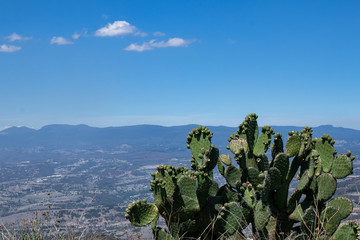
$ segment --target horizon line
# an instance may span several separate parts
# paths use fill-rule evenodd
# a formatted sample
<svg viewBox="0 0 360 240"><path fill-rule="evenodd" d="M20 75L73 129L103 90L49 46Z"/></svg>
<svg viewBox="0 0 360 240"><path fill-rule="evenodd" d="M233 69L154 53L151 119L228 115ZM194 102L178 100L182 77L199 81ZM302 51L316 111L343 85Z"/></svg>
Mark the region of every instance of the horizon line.
<svg viewBox="0 0 360 240"><path fill-rule="evenodd" d="M123 125L113 126L115 125L107 126L95 126L83 123L76 124L60 123L55 123L51 124L47 124L42 126L38 128L34 127L29 127L24 125L12 126L8 126L0 127L0 132L12 128L26 128L35 130L39 130L45 127L50 126L58 125L69 126L84 126L92 128L97 128L101 129L108 128L128 127L145 126L155 126L167 128L174 127L179 127L192 125L196 126L217 127L238 128L238 126L218 125L205 125L193 123L188 124L172 125L167 125L155 124L145 123L130 125ZM324 127L322 126L327 126L335 128L339 128L350 129L360 131L360 129L352 128L351 127L335 126L332 124L320 124L322 125L314 126L308 126L312 128ZM302 128L306 126L288 125L265 125L263 126L277 127L291 127ZM258 124L259 128L263 125L259 125Z"/></svg>

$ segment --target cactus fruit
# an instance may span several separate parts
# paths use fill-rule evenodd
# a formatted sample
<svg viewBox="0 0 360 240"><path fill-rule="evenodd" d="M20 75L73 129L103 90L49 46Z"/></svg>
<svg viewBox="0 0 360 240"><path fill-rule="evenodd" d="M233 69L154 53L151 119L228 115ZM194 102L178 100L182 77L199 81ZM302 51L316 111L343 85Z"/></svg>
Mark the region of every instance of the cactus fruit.
<svg viewBox="0 0 360 240"><path fill-rule="evenodd" d="M337 156L333 146L335 142L331 137L325 134L319 139L312 139L312 128L306 127L300 132L290 131L285 146L280 133L275 134L271 127L265 126L259 131L256 114L249 114L239 126L238 131L229 137L228 149L233 153L234 162L229 155L219 155L218 149L211 143L212 133L205 127L200 126L190 132L187 138L187 147L192 151L191 170L185 167L159 166L150 183L150 188L154 196L155 204L137 201L128 206L125 216L134 226L143 226L151 224L154 239L245 239L244 229L251 225L254 239L309 239L313 238L326 239L357 239L360 229L356 222L346 222L340 225L341 221L349 217L353 209L353 203L349 199L342 197L333 198L337 185L337 180L352 174L354 158L350 152ZM215 166L226 180L226 185L219 187L213 178ZM156 227L160 214L165 220L167 230ZM289 195L290 185L293 181L297 184ZM265 154L271 145L271 154Z"/></svg>

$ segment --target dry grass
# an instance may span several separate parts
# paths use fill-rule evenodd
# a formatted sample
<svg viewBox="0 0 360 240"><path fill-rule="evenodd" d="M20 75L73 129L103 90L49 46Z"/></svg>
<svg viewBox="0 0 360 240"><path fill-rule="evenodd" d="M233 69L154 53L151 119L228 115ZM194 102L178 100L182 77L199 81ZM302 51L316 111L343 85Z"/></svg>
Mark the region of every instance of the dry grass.
<svg viewBox="0 0 360 240"><path fill-rule="evenodd" d="M92 233L90 229L81 229L74 227L63 226L59 215L49 210L50 211L39 211L35 212L32 218L25 218L15 224L0 225L0 240L113 240L117 239L102 233ZM121 239L136 240L142 239L142 234L124 226L118 230L124 235Z"/></svg>

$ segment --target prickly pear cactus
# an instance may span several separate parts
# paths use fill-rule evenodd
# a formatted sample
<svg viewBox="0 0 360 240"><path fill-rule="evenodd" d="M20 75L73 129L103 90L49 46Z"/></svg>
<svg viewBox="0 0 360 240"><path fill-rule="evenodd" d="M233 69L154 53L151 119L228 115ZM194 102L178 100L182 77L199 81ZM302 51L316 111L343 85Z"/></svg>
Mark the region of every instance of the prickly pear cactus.
<svg viewBox="0 0 360 240"><path fill-rule="evenodd" d="M150 189L153 193L155 202L151 203L135 201L126 209L125 217L135 226L151 225L154 239L246 239L244 229L251 226L253 239L356 239L359 234L359 226L354 222L340 223L350 215L353 209L352 201L343 197L333 198L337 185L337 180L352 174L354 157L350 153L338 155L333 147L335 141L325 133L320 139L312 139L312 128L306 127L301 132L291 131L285 145L280 133L275 134L271 127L265 126L259 131L256 114L249 114L239 126L238 131L230 136L228 148L233 155L226 154L220 155L218 149L211 143L212 133L205 127L200 126L190 132L187 138L187 147L192 151L191 168L159 165L150 182ZM219 187L213 178L215 166L226 181L226 185ZM167 229L156 227L160 214L165 220ZM290 192L290 183L297 181L296 187ZM271 153L266 153L271 147Z"/></svg>

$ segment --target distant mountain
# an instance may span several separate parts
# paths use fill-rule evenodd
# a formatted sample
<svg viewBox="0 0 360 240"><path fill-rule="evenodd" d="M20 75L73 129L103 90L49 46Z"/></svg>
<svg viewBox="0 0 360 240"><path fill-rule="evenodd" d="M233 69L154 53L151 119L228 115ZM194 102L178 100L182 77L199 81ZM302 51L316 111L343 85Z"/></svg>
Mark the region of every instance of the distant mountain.
<svg viewBox="0 0 360 240"><path fill-rule="evenodd" d="M124 144L137 147L144 149L153 149L158 151L163 148L167 151L173 151L186 150L186 137L188 133L192 129L197 127L197 125L186 125L182 126L166 127L155 125L142 125L118 127L110 127L102 128L92 127L85 125L62 125L56 124L42 127L41 129L37 130L25 127L13 127L0 131L0 148L23 148L44 147L58 149L79 149L96 147L101 148L115 148ZM360 149L360 130L356 130L328 125L323 125L318 127L314 127L314 137L320 137L323 133L327 133L337 141L336 146L340 151L342 146L352 149ZM225 148L227 144L227 139L238 128L221 126L209 126L209 128L214 134L213 141L215 145L221 148ZM300 131L303 127L289 126L273 126L275 132L280 132L285 140L290 130Z"/></svg>

